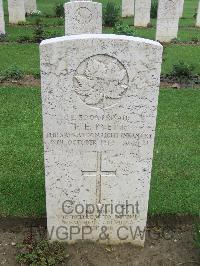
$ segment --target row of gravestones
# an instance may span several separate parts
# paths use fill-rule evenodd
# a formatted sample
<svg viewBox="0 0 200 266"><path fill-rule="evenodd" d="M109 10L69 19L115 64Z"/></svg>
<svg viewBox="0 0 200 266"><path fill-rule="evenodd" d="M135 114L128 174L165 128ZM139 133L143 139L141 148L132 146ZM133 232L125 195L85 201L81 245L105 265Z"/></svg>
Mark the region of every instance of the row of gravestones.
<svg viewBox="0 0 200 266"><path fill-rule="evenodd" d="M150 21L150 20L151 0L122 0L122 17L134 17L134 25L137 26L141 26L146 27ZM184 0L180 0L179 5L179 14L181 18L183 14ZM142 9L142 12L145 17L145 19L146 23L144 24L145 23L141 20L142 16L140 15L141 11Z"/></svg>
<svg viewBox="0 0 200 266"><path fill-rule="evenodd" d="M102 24L102 9L100 3L91 2L86 5L90 8L84 8L85 4L85 0L79 1L80 8L79 14L75 14L73 9L76 8L77 4L74 5L70 4L65 4L65 31L66 35L71 33L73 30L77 34L82 31L82 24L89 28L87 30L85 33L101 33ZM184 0L159 0L157 20L156 40L163 42L168 42L177 37L178 28L179 20L183 13ZM136 26L147 27L150 21L151 0L122 0L122 17L130 16L134 16L134 25ZM17 23L21 21L25 21L25 13L30 13L37 10L36 0L8 0L9 20L10 23ZM5 34L5 26L2 0L0 0L0 34ZM197 15L197 19L196 26L200 26L200 0ZM72 29L72 23L74 26L74 14L77 20L77 29ZM78 24L81 24L80 28L78 28ZM90 21L93 17L94 22ZM91 11L93 12L93 16L91 15ZM72 0L71 2L77 2Z"/></svg>
<svg viewBox="0 0 200 266"><path fill-rule="evenodd" d="M159 0L157 16L156 40L163 42L168 42L175 38L177 38L179 19L183 14L184 0ZM122 17L130 17L134 16L134 26L143 27L147 27L150 22L151 0L122 0ZM199 3L196 24L197 27L200 27L200 0Z"/></svg>
<svg viewBox="0 0 200 266"><path fill-rule="evenodd" d="M9 23L17 24L19 22L23 22L26 20L25 17L26 13L29 14L32 12L34 12L38 9L37 8L36 0L8 0L8 5L9 19ZM3 4L3 0L0 0L0 35L3 34L5 34L5 24L4 15Z"/></svg>
<svg viewBox="0 0 200 266"><path fill-rule="evenodd" d="M76 34L83 33L83 24L84 26L84 33L102 33L102 11L101 4L93 2L88 3L82 2L72 4L72 3L65 4L65 34L67 35L74 34L71 32L75 32ZM169 42L175 38L177 38L179 19L183 15L184 0L159 0L157 19L156 40L163 42ZM147 27L150 21L151 0L122 0L122 17L134 15L134 25L136 26ZM200 0L198 9L196 26L200 26ZM78 13L76 13L77 5L79 5ZM91 16L93 12L94 16Z"/></svg>

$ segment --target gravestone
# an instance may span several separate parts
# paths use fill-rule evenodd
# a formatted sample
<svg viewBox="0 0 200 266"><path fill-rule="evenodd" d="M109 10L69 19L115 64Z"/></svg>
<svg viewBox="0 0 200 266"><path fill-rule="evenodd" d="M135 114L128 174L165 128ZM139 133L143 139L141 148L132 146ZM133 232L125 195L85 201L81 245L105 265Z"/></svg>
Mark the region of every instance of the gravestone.
<svg viewBox="0 0 200 266"><path fill-rule="evenodd" d="M102 5L103 4L90 1L72 1L65 4L65 35L72 35L88 33L92 34L95 33L102 33Z"/></svg>
<svg viewBox="0 0 200 266"><path fill-rule="evenodd" d="M179 13L180 19L183 15L184 7L184 0L180 0L179 12L181 13Z"/></svg>
<svg viewBox="0 0 200 266"><path fill-rule="evenodd" d="M200 27L200 1L199 1L197 13L196 26L196 27Z"/></svg>
<svg viewBox="0 0 200 266"><path fill-rule="evenodd" d="M147 27L150 22L150 16L151 4L151 0L135 0L135 11L134 22L134 26L143 27Z"/></svg>
<svg viewBox="0 0 200 266"><path fill-rule="evenodd" d="M37 11L37 7L36 0L25 0L25 11L28 15L29 14L33 12L36 12Z"/></svg>
<svg viewBox="0 0 200 266"><path fill-rule="evenodd" d="M133 17L134 15L134 7L135 3L133 2L136 0L122 0L122 17Z"/></svg>
<svg viewBox="0 0 200 266"><path fill-rule="evenodd" d="M145 237L144 232L146 224L151 173L158 98L162 55L162 46L157 42L133 37L101 34L81 34L62 37L43 41L40 46L41 64L43 120L43 129L45 156L47 219L49 236L51 240L62 240L71 243L81 239L113 244L128 242L138 245L143 246Z"/></svg>
<svg viewBox="0 0 200 266"><path fill-rule="evenodd" d="M3 4L2 0L0 0L0 35L4 35L5 33L5 24L4 15Z"/></svg>
<svg viewBox="0 0 200 266"><path fill-rule="evenodd" d="M24 22L26 20L25 17L25 11L24 0L8 0L8 5L9 19L9 23L16 24L19 22Z"/></svg>
<svg viewBox="0 0 200 266"><path fill-rule="evenodd" d="M172 39L177 38L178 28L180 13L180 0L160 0L158 6L157 22L156 35L156 40L163 42L170 42Z"/></svg>

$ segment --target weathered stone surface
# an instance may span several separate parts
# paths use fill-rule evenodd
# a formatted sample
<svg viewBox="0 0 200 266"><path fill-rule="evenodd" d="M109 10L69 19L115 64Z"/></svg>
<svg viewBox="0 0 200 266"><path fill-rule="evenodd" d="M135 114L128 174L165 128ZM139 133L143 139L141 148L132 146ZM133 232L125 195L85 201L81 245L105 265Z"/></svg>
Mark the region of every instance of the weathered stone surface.
<svg viewBox="0 0 200 266"><path fill-rule="evenodd" d="M184 0L180 0L179 10L179 14L180 18L183 16L184 6Z"/></svg>
<svg viewBox="0 0 200 266"><path fill-rule="evenodd" d="M198 6L197 15L196 26L199 27L200 27L200 0Z"/></svg>
<svg viewBox="0 0 200 266"><path fill-rule="evenodd" d="M94 35L81 35L67 36L44 41L40 44L42 91L43 121L44 147L45 151L46 192L48 231L52 239L64 240L70 243L80 239L85 239L109 243L117 243L130 242L134 244L143 246L144 242L143 232L146 224L151 173L159 87L162 51L162 46L156 42L139 38L125 36L93 34ZM104 239L101 233L105 229L110 239ZM77 234L70 235L70 231L77 231ZM66 230L69 234L65 236Z"/></svg>
<svg viewBox="0 0 200 266"><path fill-rule="evenodd" d="M16 23L21 22L25 21L25 11L24 0L8 0L8 5L9 19L9 23L18 24Z"/></svg>
<svg viewBox="0 0 200 266"><path fill-rule="evenodd" d="M102 33L102 4L90 1L71 1L73 2L66 3L65 6L65 35L72 35L88 33L92 34L93 33Z"/></svg>
<svg viewBox="0 0 200 266"><path fill-rule="evenodd" d="M160 0L159 3L158 8L157 23L156 36L156 40L163 42L170 42L172 39L177 38L178 28L180 13L180 0Z"/></svg>
<svg viewBox="0 0 200 266"><path fill-rule="evenodd" d="M134 22L134 26L143 27L147 27L150 22L150 16L151 4L151 0L135 0L135 11Z"/></svg>
<svg viewBox="0 0 200 266"><path fill-rule="evenodd" d="M135 0L122 0L122 17L130 17L134 16L134 10Z"/></svg>
<svg viewBox="0 0 200 266"><path fill-rule="evenodd" d="M25 0L25 11L28 15L29 14L32 12L33 12L37 11L37 7L36 0Z"/></svg>
<svg viewBox="0 0 200 266"><path fill-rule="evenodd" d="M0 0L0 35L5 34L5 24L4 15L3 4L2 0Z"/></svg>

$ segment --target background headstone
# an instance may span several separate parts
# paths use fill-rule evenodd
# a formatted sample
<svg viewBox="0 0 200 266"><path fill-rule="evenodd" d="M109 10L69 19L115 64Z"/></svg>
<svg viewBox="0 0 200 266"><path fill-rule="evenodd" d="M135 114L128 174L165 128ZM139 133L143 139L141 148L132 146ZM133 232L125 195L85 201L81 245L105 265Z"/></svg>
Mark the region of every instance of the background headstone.
<svg viewBox="0 0 200 266"><path fill-rule="evenodd" d="M32 12L33 12L37 11L37 7L36 0L25 0L25 11L28 15L29 14Z"/></svg>
<svg viewBox="0 0 200 266"><path fill-rule="evenodd" d="M179 8L180 14L179 12L180 15L180 19L183 15L184 7L184 0L180 0L180 10Z"/></svg>
<svg viewBox="0 0 200 266"><path fill-rule="evenodd" d="M150 16L151 4L151 0L135 0L135 9L134 22L134 26L143 27L147 27L150 22Z"/></svg>
<svg viewBox="0 0 200 266"><path fill-rule="evenodd" d="M9 23L17 24L19 22L24 22L26 20L25 17L25 11L24 0L8 0L8 5L9 19Z"/></svg>
<svg viewBox="0 0 200 266"><path fill-rule="evenodd" d="M177 38L178 28L180 13L180 0L161 0L159 1L158 10L157 21L156 36L156 40L163 42L170 42L172 39Z"/></svg>
<svg viewBox="0 0 200 266"><path fill-rule="evenodd" d="M196 26L199 27L200 27L200 1L199 1L197 13Z"/></svg>
<svg viewBox="0 0 200 266"><path fill-rule="evenodd" d="M133 2L136 0L122 0L122 17L133 17L134 15L134 7L135 3Z"/></svg>
<svg viewBox="0 0 200 266"><path fill-rule="evenodd" d="M4 35L5 33L5 24L4 15L3 4L2 0L0 0L0 35Z"/></svg>
<svg viewBox="0 0 200 266"><path fill-rule="evenodd" d="M72 1L65 4L65 35L72 35L88 33L92 34L93 33L102 33L102 5L103 4L90 1Z"/></svg>
<svg viewBox="0 0 200 266"><path fill-rule="evenodd" d="M158 42L125 36L93 34L68 36L44 41L40 44L41 66L43 122L43 129L45 156L47 216L48 230L52 240L65 240L72 244L75 240L83 239L113 243L129 242L143 246L144 242L144 230L146 225L150 184L158 99L162 54L162 47ZM93 231L83 237L82 233L86 225ZM65 232L72 229L79 232L71 236ZM109 239L102 237L106 225L106 234L109 234ZM100 213L97 208L101 209Z"/></svg>

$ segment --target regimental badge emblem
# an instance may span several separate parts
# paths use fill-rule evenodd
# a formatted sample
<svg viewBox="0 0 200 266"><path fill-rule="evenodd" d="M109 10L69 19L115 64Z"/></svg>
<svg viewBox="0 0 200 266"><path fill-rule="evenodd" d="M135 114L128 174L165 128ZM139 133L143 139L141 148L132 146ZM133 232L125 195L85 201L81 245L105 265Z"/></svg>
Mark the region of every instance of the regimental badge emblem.
<svg viewBox="0 0 200 266"><path fill-rule="evenodd" d="M128 85L129 81L128 74L125 67L120 61L115 58L108 55L96 55L86 59L80 64L75 73L73 81L76 94L78 95L85 104L91 107L102 108L102 109L110 107L118 103L121 98L125 95L128 89Z"/></svg>

